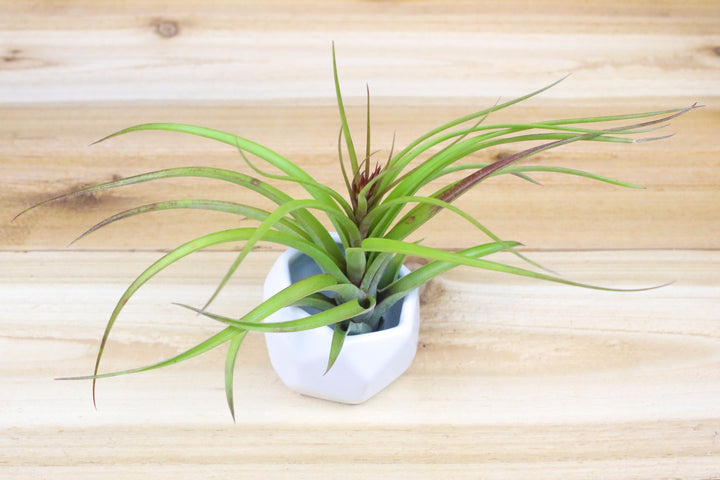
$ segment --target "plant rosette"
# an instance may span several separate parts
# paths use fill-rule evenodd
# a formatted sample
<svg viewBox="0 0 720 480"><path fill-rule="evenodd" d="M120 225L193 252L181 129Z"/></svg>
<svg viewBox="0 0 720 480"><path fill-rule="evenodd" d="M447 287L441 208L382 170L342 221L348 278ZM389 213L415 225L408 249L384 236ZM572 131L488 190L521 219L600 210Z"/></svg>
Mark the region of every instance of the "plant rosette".
<svg viewBox="0 0 720 480"><path fill-rule="evenodd" d="M418 289L415 289L393 305L383 318L383 324L377 331L347 336L341 351L332 367L328 371L328 353L334 332L333 328L327 326L295 332L266 333L265 338L271 363L279 377L288 388L299 393L336 402L354 404L363 403L389 385L410 367L417 349L420 317ZM264 286L264 300L268 299L297 281L321 273L312 259L295 249L289 249L278 258L266 278ZM314 311L294 306L284 308L267 318L265 322L286 322L309 316ZM401 267L400 277L407 275L411 271L406 267ZM339 240L338 234L333 234L334 239Z"/></svg>
<svg viewBox="0 0 720 480"><path fill-rule="evenodd" d="M523 162L536 154L576 142L638 143L667 137L645 135L698 106L652 112L519 123L485 124L492 113L525 101L556 85L559 81L526 95L456 119L432 129L396 153L393 142L386 160L371 168L369 89L364 156L356 150L345 113L333 47L333 75L340 122L338 137L338 164L347 195L317 181L307 171L273 150L242 137L214 129L175 123L154 123L132 126L101 139L139 131L162 130L194 135L227 144L245 160L252 175L232 170L199 166L164 169L95 185L49 199L20 212L69 196L170 178L209 178L253 191L276 205L272 211L241 203L203 199L165 200L133 208L107 218L85 232L80 238L109 224L135 215L177 209L198 209L224 212L257 222L255 227L235 228L209 233L176 247L149 266L125 290L107 321L92 374L69 379L91 379L94 403L97 379L155 369L179 363L226 344L225 389L230 413L234 414L233 379L236 357L245 336L252 331L267 333L271 351L277 343L289 358L272 360L284 382L301 392L341 401L360 402L385 386L412 362L417 325L408 326L411 340L400 340L399 354L384 353L384 346L370 347L363 358L350 360L351 354L369 342L382 341L407 329L403 319L396 327L387 328L398 302L407 307L417 288L454 267L462 265L568 285L615 291L619 289L589 285L562 278L532 261L519 251L520 243L499 238L479 220L452 204L458 197L497 175L510 175L538 186L532 175L537 171L572 175L629 188L642 187L572 168L543 165L527 165ZM170 265L195 252L223 244L242 243L241 250L205 306L188 308L222 324L222 330L179 355L153 365L101 374L99 368L110 333L125 305L142 286ZM296 250L309 259L318 273L267 290L264 301L239 318L210 312L210 305L258 242L267 242ZM410 236L442 210L450 211L488 240L468 249L452 251L428 247ZM493 147L523 144L516 152L493 162L467 161L468 157ZM508 252L527 263L525 268L486 259L496 252ZM399 275L407 256L420 257L428 262L410 273ZM295 199L273 184L292 183L302 188L308 197ZM313 387L298 387L295 379L306 374L315 378ZM285 338L300 337L298 350L290 350ZM306 339L319 331L320 345L309 347ZM325 385L338 378L338 392L328 394ZM285 318L285 312L305 309L300 317ZM298 352L310 350L312 360L300 360ZM259 161L276 169L271 173L255 164ZM334 238L322 220L329 222L337 234ZM364 380L377 374L377 384ZM443 181L439 190L430 185ZM411 316L418 315L414 305Z"/></svg>

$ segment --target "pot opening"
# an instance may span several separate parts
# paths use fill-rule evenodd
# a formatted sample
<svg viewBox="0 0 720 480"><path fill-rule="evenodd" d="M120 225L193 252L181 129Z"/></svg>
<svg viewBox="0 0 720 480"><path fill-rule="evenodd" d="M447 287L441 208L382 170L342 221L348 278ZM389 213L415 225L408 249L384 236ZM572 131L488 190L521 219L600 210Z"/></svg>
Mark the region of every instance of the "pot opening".
<svg viewBox="0 0 720 480"><path fill-rule="evenodd" d="M304 254L300 253L292 258L289 263L290 282L295 283L309 277L323 272L313 259ZM380 322L381 326L380 330L384 330L396 327L399 323L402 306L404 299L402 299L393 304L383 316ZM320 310L309 307L300 307L309 314L319 313ZM331 297L333 296L333 292L322 292ZM328 328L335 328L332 325Z"/></svg>

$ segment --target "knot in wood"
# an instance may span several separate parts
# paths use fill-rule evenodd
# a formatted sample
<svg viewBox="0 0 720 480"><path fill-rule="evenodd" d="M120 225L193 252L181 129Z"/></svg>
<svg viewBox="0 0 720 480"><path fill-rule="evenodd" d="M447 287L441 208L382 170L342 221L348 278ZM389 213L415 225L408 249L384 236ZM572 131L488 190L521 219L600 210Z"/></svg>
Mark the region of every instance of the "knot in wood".
<svg viewBox="0 0 720 480"><path fill-rule="evenodd" d="M174 21L163 20L156 23L155 28L156 33L161 37L166 38L170 38L176 36L179 32L180 29L178 23Z"/></svg>

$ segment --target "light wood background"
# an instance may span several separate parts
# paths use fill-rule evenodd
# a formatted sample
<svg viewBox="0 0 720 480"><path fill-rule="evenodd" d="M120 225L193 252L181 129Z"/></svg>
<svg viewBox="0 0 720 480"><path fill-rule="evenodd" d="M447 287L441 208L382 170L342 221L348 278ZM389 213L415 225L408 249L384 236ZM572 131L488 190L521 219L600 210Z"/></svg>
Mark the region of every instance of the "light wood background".
<svg viewBox="0 0 720 480"><path fill-rule="evenodd" d="M718 479L720 475L720 6L716 1L348 1L4 1L0 10L0 478L161 478L399 478ZM335 158L338 121L334 106L329 45L336 43L342 84L358 143L362 143L365 83L370 85L373 107L373 148L386 155L395 133L401 146L435 125L572 75L541 97L497 115L496 122L626 113L704 104L665 129L676 136L664 141L631 145L576 144L536 157L539 163L581 168L647 186L646 190L627 190L573 178L538 176L543 187L498 177L458 202L502 237L524 242L529 255L571 279L623 288L674 282L671 286L643 293L604 293L544 284L461 268L448 273L424 290L420 347L414 365L401 379L363 406L344 406L299 396L285 389L272 371L260 336L250 337L241 353L236 374L237 424L232 424L224 403L221 350L178 367L99 382L99 410L92 409L89 383L53 381L54 377L90 372L106 318L127 284L163 251L202 233L228 227L227 215L172 212L129 220L67 247L85 228L116 211L150 201L184 196L252 200L248 194L210 182L170 181L75 198L43 207L11 222L16 213L35 202L83 185L160 168L193 165L246 168L233 150L204 140L167 133L138 133L90 147L91 142L127 125L155 121L187 122L228 130L272 147L330 185L340 187ZM170 305L176 300L198 305L206 299L232 257L231 251L207 251L172 268L139 292L120 319L107 350L107 370L143 365L182 351L217 330L215 325ZM279 250L263 244L218 302L217 309L240 314L260 299L260 282ZM477 242L477 234L442 214L422 234L430 245L459 249ZM475 156L487 160L510 151L498 149Z"/></svg>

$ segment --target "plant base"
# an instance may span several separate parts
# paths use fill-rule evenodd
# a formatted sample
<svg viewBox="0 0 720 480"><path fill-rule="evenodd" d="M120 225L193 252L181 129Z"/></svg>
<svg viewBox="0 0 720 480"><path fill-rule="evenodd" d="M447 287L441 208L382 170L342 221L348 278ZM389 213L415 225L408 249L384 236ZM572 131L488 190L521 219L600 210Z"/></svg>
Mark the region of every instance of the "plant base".
<svg viewBox="0 0 720 480"><path fill-rule="evenodd" d="M385 317L385 329L375 332L348 336L336 361L330 371L325 374L333 332L331 326L291 333L266 333L265 338L272 365L284 384L290 389L302 394L342 403L356 404L364 402L379 392L405 372L412 362L416 353L419 327L419 298L417 289L393 306ZM264 295L266 299L298 280L319 272L313 261L303 254L291 249L282 254L273 266L265 282ZM279 311L267 319L268 322L284 321L309 316L306 311L297 307L289 307ZM402 274L410 272L404 268Z"/></svg>

